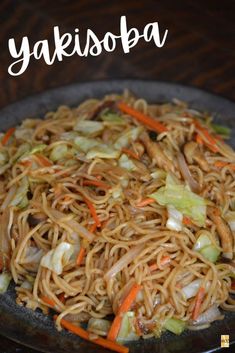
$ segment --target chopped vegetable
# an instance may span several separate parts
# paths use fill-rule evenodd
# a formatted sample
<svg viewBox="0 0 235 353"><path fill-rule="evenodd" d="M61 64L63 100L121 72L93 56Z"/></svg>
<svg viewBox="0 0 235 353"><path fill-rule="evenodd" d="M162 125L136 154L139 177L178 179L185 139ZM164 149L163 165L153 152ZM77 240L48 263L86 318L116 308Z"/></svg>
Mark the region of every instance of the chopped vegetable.
<svg viewBox="0 0 235 353"><path fill-rule="evenodd" d="M208 130L201 125L199 121L195 119L194 122L195 125L198 131L199 130L201 132L203 136L210 145L214 146L215 149L216 147L217 142L216 140L209 132ZM217 149L218 151L218 148Z"/></svg>
<svg viewBox="0 0 235 353"><path fill-rule="evenodd" d="M80 266L84 258L85 254L85 248L81 247L80 246L80 250L77 257L76 262L77 266Z"/></svg>
<svg viewBox="0 0 235 353"><path fill-rule="evenodd" d="M50 157L50 159L54 162L55 162L61 159L65 158L68 152L68 148L66 144L60 144L56 146L55 146L51 152Z"/></svg>
<svg viewBox="0 0 235 353"><path fill-rule="evenodd" d="M127 155L128 155L132 158L139 160L139 156L133 151L127 148L122 148L122 152L126 154Z"/></svg>
<svg viewBox="0 0 235 353"><path fill-rule="evenodd" d="M199 315L195 321L193 321L193 324L196 325L209 323L219 319L223 318L223 314L222 316L216 304L214 304L201 314Z"/></svg>
<svg viewBox="0 0 235 353"><path fill-rule="evenodd" d="M57 274L61 274L63 271L63 267L67 265L74 251L74 246L67 242L61 242L57 247L51 250L45 254L42 258L40 264L42 264L40 265L49 269Z"/></svg>
<svg viewBox="0 0 235 353"><path fill-rule="evenodd" d="M193 219L197 224L201 226L205 224L206 216L206 200L194 193L189 190L186 186L181 184L170 174L168 174L166 180L166 185L162 187L156 192L150 195L149 196L157 201L161 205L166 206L170 205L175 207L178 211L187 216Z"/></svg>
<svg viewBox="0 0 235 353"><path fill-rule="evenodd" d="M88 331L96 333L96 331L99 335L103 336L107 336L109 330L111 325L111 322L105 319L91 318L90 318L88 322L88 328L87 326Z"/></svg>
<svg viewBox="0 0 235 353"><path fill-rule="evenodd" d="M180 231L182 230L182 223L183 217L182 213L177 210L174 206L169 205L167 206L168 216L168 221L167 219L166 227L171 230Z"/></svg>
<svg viewBox="0 0 235 353"><path fill-rule="evenodd" d="M144 207L155 202L156 202L154 198L148 198L144 199L136 204L136 207Z"/></svg>
<svg viewBox="0 0 235 353"><path fill-rule="evenodd" d="M193 320L197 320L198 316L199 316L202 303L205 293L205 289L202 287L200 287L196 296L195 300L195 304L194 309L192 314L192 318Z"/></svg>
<svg viewBox="0 0 235 353"><path fill-rule="evenodd" d="M40 298L41 300L42 301L48 305L52 307L55 307L56 305L54 301L55 300L50 299L49 297L43 296Z"/></svg>
<svg viewBox="0 0 235 353"><path fill-rule="evenodd" d="M98 158L109 159L116 159L119 157L120 153L120 152L104 144L101 144L99 145L93 149L89 150L85 157L88 159Z"/></svg>
<svg viewBox="0 0 235 353"><path fill-rule="evenodd" d="M223 161L216 161L214 164L214 166L220 168L227 167L232 170L235 171L235 164L231 164Z"/></svg>
<svg viewBox="0 0 235 353"><path fill-rule="evenodd" d="M120 150L127 147L129 144L137 139L142 131L142 128L140 127L134 127L136 128L131 128L126 132L122 133L119 138L118 138L114 144L114 148L115 148L118 150Z"/></svg>
<svg viewBox="0 0 235 353"><path fill-rule="evenodd" d="M91 337L88 332L80 327L75 325L68 321L64 319L61 319L60 322L62 326L71 332L86 340L90 341L105 348L112 350L119 353L128 353L129 349L128 348L118 344L115 342L100 337L93 339L89 337ZM53 317L56 319L57 317L58 316Z"/></svg>
<svg viewBox="0 0 235 353"><path fill-rule="evenodd" d="M9 205L12 206L17 206L21 208L22 208L28 204L27 194L29 189L29 182L27 177L26 176L21 179L19 187L17 188L14 196L10 202ZM21 202L24 201L23 203Z"/></svg>
<svg viewBox="0 0 235 353"><path fill-rule="evenodd" d="M13 127L9 129L5 134L1 141L1 143L4 147L8 142L9 140L14 133L16 129Z"/></svg>
<svg viewBox="0 0 235 353"><path fill-rule="evenodd" d="M10 282L12 278L11 274L7 272L4 272L0 274L0 294L2 294L6 292L10 283Z"/></svg>
<svg viewBox="0 0 235 353"><path fill-rule="evenodd" d="M98 140L81 136L77 136L74 138L74 142L77 147L83 152L86 153L91 149L94 147L98 146L102 143L98 141Z"/></svg>
<svg viewBox="0 0 235 353"><path fill-rule="evenodd" d="M2 150L1 152L0 150L0 166L2 166L8 162L8 158L9 158L8 154L6 150Z"/></svg>
<svg viewBox="0 0 235 353"><path fill-rule="evenodd" d="M211 123L211 126L216 133L223 136L224 137L229 138L231 134L231 129L227 127L213 123L212 125Z"/></svg>
<svg viewBox="0 0 235 353"><path fill-rule="evenodd" d="M197 239L196 243L194 245L193 250L198 251L199 251L206 246L211 245L212 243L210 237L205 233L201 233L199 237Z"/></svg>
<svg viewBox="0 0 235 353"><path fill-rule="evenodd" d="M74 127L74 130L79 132L85 135L91 135L95 133L101 132L104 128L104 124L101 122L89 120L78 120L78 121Z"/></svg>
<svg viewBox="0 0 235 353"><path fill-rule="evenodd" d="M208 260L213 263L215 263L217 261L220 254L220 251L213 245L210 245L203 247L200 251L200 253Z"/></svg>
<svg viewBox="0 0 235 353"><path fill-rule="evenodd" d="M131 288L129 292L121 304L119 308L116 316L112 324L108 334L108 339L111 340L116 340L116 338L119 332L121 326L123 314L127 312L131 307L131 306L135 300L138 293L141 288L141 286L135 283Z"/></svg>
<svg viewBox="0 0 235 353"><path fill-rule="evenodd" d="M183 295L184 295L186 299L189 299L195 296L197 293L201 285L202 281L201 279L196 279L186 286L182 288ZM210 282L208 281L206 285L206 288L207 290L210 285Z"/></svg>
<svg viewBox="0 0 235 353"><path fill-rule="evenodd" d="M39 153L43 151L44 151L47 146L48 145L43 144L39 144L39 145L34 146L30 152L30 154L34 154Z"/></svg>
<svg viewBox="0 0 235 353"><path fill-rule="evenodd" d="M92 216L97 227L101 227L101 223L98 216L97 215L96 210L92 202L86 198L84 196L83 198L89 209Z"/></svg>
<svg viewBox="0 0 235 353"><path fill-rule="evenodd" d="M164 170L160 169L157 169L156 171L150 174L153 179L162 179L166 180L165 179L167 175L167 174Z"/></svg>
<svg viewBox="0 0 235 353"><path fill-rule="evenodd" d="M41 154L35 154L35 155L37 162L41 165L39 166L46 167L51 167L53 165L51 161L47 158Z"/></svg>
<svg viewBox="0 0 235 353"><path fill-rule="evenodd" d="M101 120L105 121L104 122L105 127L106 126L113 125L123 125L125 124L125 120L120 116L116 114L112 113L107 113L101 116Z"/></svg>
<svg viewBox="0 0 235 353"><path fill-rule="evenodd" d="M128 311L123 315L119 332L117 337L117 341L123 342L128 341L132 341L137 340L140 338L137 334L136 332L134 323L136 319L135 316L134 312L130 311Z"/></svg>
<svg viewBox="0 0 235 353"><path fill-rule="evenodd" d="M159 122L155 119L140 112L134 109L126 104L122 102L118 102L118 107L122 112L127 114L133 117L137 120L142 123L146 126L152 130L156 131L157 133L161 133L167 131L167 129L163 124Z"/></svg>
<svg viewBox="0 0 235 353"><path fill-rule="evenodd" d="M183 321L179 319L174 318L170 318L166 320L163 326L164 328L173 333L177 335L180 335L184 330L186 326L186 323Z"/></svg>
<svg viewBox="0 0 235 353"><path fill-rule="evenodd" d="M126 154L122 154L120 158L119 157L119 162L118 162L120 167L128 170L129 171L133 171L137 169L135 164L133 163L131 159L130 160Z"/></svg>
<svg viewBox="0 0 235 353"><path fill-rule="evenodd" d="M84 186L95 186L99 187L103 189L110 189L111 187L111 186L99 180L84 180L83 183Z"/></svg>

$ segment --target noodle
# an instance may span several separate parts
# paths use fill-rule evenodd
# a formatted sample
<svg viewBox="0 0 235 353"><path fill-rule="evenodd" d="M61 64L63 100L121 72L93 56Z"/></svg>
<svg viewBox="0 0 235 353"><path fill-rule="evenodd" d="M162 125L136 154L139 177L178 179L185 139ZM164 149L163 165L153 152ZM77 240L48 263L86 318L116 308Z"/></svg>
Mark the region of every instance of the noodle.
<svg viewBox="0 0 235 353"><path fill-rule="evenodd" d="M83 321L88 322L88 330L94 334L108 335L107 327L111 325L112 321L102 328L92 327L92 318L101 322L111 315L118 315L120 308L135 284L140 285L140 289L127 311L121 314L130 322L125 337L115 337L119 340L158 337L167 329L169 320L194 330L206 328L221 315L200 324L201 315L213 311L212 307L235 311L234 289L235 173L235 152L215 133L209 119L202 113L188 109L187 105L177 100L166 104L150 104L143 98L137 99L126 90L122 96L111 95L99 100L89 99L76 108L62 106L55 112L47 113L45 120L25 120L5 144L0 144L0 217L2 221L0 235L0 271L10 273L16 285L17 303L33 310L40 309L47 315L51 309L57 312L56 326L60 331L62 318L78 324ZM118 104L119 100L144 116L160 125L160 133L150 132L146 124L123 111ZM186 198L190 206L177 203L176 196ZM167 201L168 186L176 190L171 199ZM205 292L197 310L199 288ZM202 202L204 206L190 205L195 200ZM196 185L194 192L189 185ZM197 211L197 219L192 210Z"/></svg>

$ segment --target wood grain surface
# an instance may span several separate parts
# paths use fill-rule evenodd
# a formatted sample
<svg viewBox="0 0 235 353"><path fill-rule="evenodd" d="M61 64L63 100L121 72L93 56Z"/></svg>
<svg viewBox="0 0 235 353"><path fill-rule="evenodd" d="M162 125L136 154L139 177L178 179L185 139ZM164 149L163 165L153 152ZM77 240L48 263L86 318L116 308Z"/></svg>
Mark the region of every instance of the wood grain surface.
<svg viewBox="0 0 235 353"><path fill-rule="evenodd" d="M93 0L80 1L58 0L54 1L50 0L0 0L0 48L0 108L25 97L48 89L71 83L101 79L120 78L134 78L153 79L172 82L177 82L202 88L229 98L235 101L235 0L229 0L183 0L179 1L169 0L147 0L143 1L131 0L127 1ZM26 72L17 77L13 77L8 74L7 69L12 60L8 50L8 38L15 38L18 46L23 36L28 36L31 44L39 40L46 39L52 41L53 27L59 25L62 32L68 32L73 33L75 28L79 28L83 43L86 29L90 28L101 38L108 31L116 33L119 29L119 20L121 15L126 15L129 26L135 26L141 31L148 22L158 21L162 31L169 29L168 36L164 47L160 49L156 48L153 44L142 41L128 54L124 54L120 46L112 53L104 53L97 57L82 58L75 55L60 62L55 62L52 66L48 66L41 60L32 60ZM0 353L31 353L36 352L12 342L5 338L0 338Z"/></svg>

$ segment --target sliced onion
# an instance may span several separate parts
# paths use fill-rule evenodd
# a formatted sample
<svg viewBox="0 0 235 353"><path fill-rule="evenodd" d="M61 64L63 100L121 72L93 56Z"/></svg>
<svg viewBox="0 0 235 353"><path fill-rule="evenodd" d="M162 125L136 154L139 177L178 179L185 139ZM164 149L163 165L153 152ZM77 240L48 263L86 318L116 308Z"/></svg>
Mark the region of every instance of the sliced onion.
<svg viewBox="0 0 235 353"><path fill-rule="evenodd" d="M202 279L196 279L186 286L182 288L183 295L184 295L186 299L189 299L195 296L196 296L197 293L201 285L202 281ZM207 291L209 287L211 282L209 280L206 284L205 289Z"/></svg>
<svg viewBox="0 0 235 353"><path fill-rule="evenodd" d="M183 155L181 152L178 152L177 157L178 165L179 163L179 168L183 177L188 184L190 188L193 192L198 192L200 189L200 187L197 181L195 181L191 174L191 173Z"/></svg>
<svg viewBox="0 0 235 353"><path fill-rule="evenodd" d="M211 306L211 307L201 314L199 315L198 319L191 322L189 322L193 325L201 325L210 323L216 320L220 320L224 318L224 315L221 314L216 304L215 304Z"/></svg>
<svg viewBox="0 0 235 353"><path fill-rule="evenodd" d="M189 325L188 324L187 329L194 331L197 331L209 328L210 327L210 323L205 323L207 324L197 325Z"/></svg>
<svg viewBox="0 0 235 353"><path fill-rule="evenodd" d="M89 241L93 241L94 237L95 237L94 234L89 231L84 227L78 223L78 222L73 219L66 220L67 215L59 211L54 209L50 209L50 211L48 214L48 216L52 215L54 218L67 224L71 229L72 230L77 233L84 238Z"/></svg>
<svg viewBox="0 0 235 353"><path fill-rule="evenodd" d="M108 270L104 276L105 280L108 281L118 273L138 256L145 246L145 244L141 244L132 248L123 256Z"/></svg>

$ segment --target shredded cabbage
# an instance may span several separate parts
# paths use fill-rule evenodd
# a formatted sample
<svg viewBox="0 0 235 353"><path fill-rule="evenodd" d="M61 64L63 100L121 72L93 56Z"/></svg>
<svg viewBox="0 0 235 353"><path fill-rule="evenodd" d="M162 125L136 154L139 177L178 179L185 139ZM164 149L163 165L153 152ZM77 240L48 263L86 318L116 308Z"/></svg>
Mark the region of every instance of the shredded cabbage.
<svg viewBox="0 0 235 353"><path fill-rule="evenodd" d="M210 245L203 247L200 251L200 253L208 260L213 263L215 263L217 261L220 254L220 251L213 245Z"/></svg>
<svg viewBox="0 0 235 353"><path fill-rule="evenodd" d="M76 136L74 140L75 145L83 152L85 153L87 152L94 147L98 146L102 143L94 139L81 136Z"/></svg>
<svg viewBox="0 0 235 353"><path fill-rule="evenodd" d="M154 198L160 205L165 206L169 205L174 206L177 210L193 219L195 223L202 227L205 223L206 217L206 200L191 191L190 191L188 187L182 184L170 174L168 174L166 180L166 185L162 187L156 192L148 196Z"/></svg>
<svg viewBox="0 0 235 353"><path fill-rule="evenodd" d="M199 251L204 247L208 245L212 245L210 244L212 243L210 237L205 233L201 233L201 234L198 238L195 244L194 245L193 250L195 251Z"/></svg>
<svg viewBox="0 0 235 353"><path fill-rule="evenodd" d="M168 207L167 205L168 215L168 219L166 225L167 228L171 230L177 231L181 231L183 227L182 223L183 217L182 213L177 210L174 206L169 205Z"/></svg>
<svg viewBox="0 0 235 353"><path fill-rule="evenodd" d="M12 278L13 277L9 274L11 273L4 272L0 274L0 294L2 294L6 292L10 283L10 282Z"/></svg>
<svg viewBox="0 0 235 353"><path fill-rule="evenodd" d="M8 162L8 154L6 150L2 150L1 152L0 150L0 166L2 166Z"/></svg>
<svg viewBox="0 0 235 353"><path fill-rule="evenodd" d="M129 129L126 133L122 133L119 138L118 138L114 144L114 147L119 150L123 148L128 146L131 142L136 140L142 131L142 127L137 127L135 128Z"/></svg>
<svg viewBox="0 0 235 353"><path fill-rule="evenodd" d="M119 157L119 162L118 162L120 167L128 170L129 171L133 171L137 169L135 164L132 161L126 154L122 154L120 158Z"/></svg>
<svg viewBox="0 0 235 353"><path fill-rule="evenodd" d="M166 320L163 326L164 328L173 333L177 335L180 335L184 330L186 326L186 323L183 321L179 319L174 318L170 318Z"/></svg>
<svg viewBox="0 0 235 353"><path fill-rule="evenodd" d="M136 333L134 324L135 320L135 313L131 311L127 312L123 315L121 326L118 334L117 341L129 341L138 340L139 338L139 337Z"/></svg>
<svg viewBox="0 0 235 353"><path fill-rule="evenodd" d="M103 115L102 114L101 118L104 122L105 127L106 126L113 125L122 125L126 123L126 122L122 117L117 114L113 113L108 113Z"/></svg>
<svg viewBox="0 0 235 353"><path fill-rule="evenodd" d="M47 268L59 275L63 272L63 267L67 265L74 251L74 246L69 243L65 242L62 242L55 248L51 250L46 254L42 257L40 264L42 266Z"/></svg>
<svg viewBox="0 0 235 353"><path fill-rule="evenodd" d="M50 154L50 161L51 159L54 163L55 162L61 159L65 158L68 152L68 148L66 144L60 144L56 146L55 146L52 150Z"/></svg>
<svg viewBox="0 0 235 353"><path fill-rule="evenodd" d="M104 126L102 122L87 120L79 120L74 127L74 130L79 132L85 135L91 135L95 133L100 132L104 129Z"/></svg>
<svg viewBox="0 0 235 353"><path fill-rule="evenodd" d="M189 299L195 296L196 296L197 293L201 285L202 281L202 279L196 279L189 284L182 288L182 292L186 299ZM210 286L211 282L209 281L207 281L205 287L206 292Z"/></svg>
<svg viewBox="0 0 235 353"><path fill-rule="evenodd" d="M9 205L12 206L17 206L21 208L27 206L28 202L27 194L29 189L29 182L27 177L25 176L21 179L19 187L16 190L16 192L14 196Z"/></svg>
<svg viewBox="0 0 235 353"><path fill-rule="evenodd" d="M102 336L107 336L108 333L111 326L111 322L105 319L91 318L90 318L88 322L88 327L87 325L88 331L94 332L98 332L97 333Z"/></svg>
<svg viewBox="0 0 235 353"><path fill-rule="evenodd" d="M100 144L100 145L93 149L89 150L85 157L88 159L98 158L109 159L115 159L119 157L120 153L120 152L104 144Z"/></svg>

